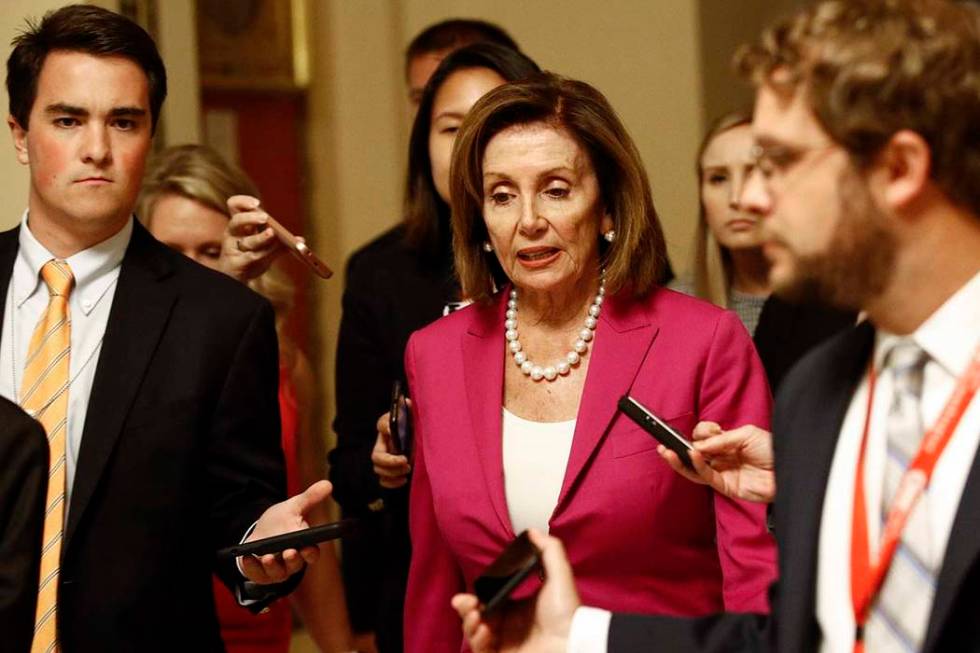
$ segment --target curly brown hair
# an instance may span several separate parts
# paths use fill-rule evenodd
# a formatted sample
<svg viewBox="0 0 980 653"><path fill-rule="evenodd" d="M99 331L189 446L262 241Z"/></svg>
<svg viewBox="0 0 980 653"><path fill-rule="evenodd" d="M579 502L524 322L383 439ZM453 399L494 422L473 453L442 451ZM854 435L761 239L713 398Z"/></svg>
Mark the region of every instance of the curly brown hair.
<svg viewBox="0 0 980 653"><path fill-rule="evenodd" d="M758 43L741 48L734 63L739 72L757 85L766 85L780 92L793 93L801 88L819 123L832 139L846 149L857 167L865 168L898 130L912 130L921 136L931 149L931 177L953 202L980 216L980 12L975 6L944 0L823 0L768 28Z"/></svg>

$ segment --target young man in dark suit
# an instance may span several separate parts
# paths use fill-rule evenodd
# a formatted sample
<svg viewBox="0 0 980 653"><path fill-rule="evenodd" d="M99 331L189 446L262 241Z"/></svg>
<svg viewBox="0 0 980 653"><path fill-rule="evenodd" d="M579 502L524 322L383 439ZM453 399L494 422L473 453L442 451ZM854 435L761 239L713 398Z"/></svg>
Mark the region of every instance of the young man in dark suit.
<svg viewBox="0 0 980 653"><path fill-rule="evenodd" d="M48 435L51 458L40 577L32 580L37 599L33 648L90 651L222 650L211 594L212 570L239 593L241 604L257 609L288 590L304 563L316 560L317 547L237 561L215 561L217 548L304 527L304 511L330 493L325 480L286 502L277 399L277 349L272 307L239 283L195 264L155 241L133 218L132 211L166 88L166 72L152 39L137 25L114 13L88 5L72 5L49 14L18 36L8 62L9 123L18 160L31 169L28 207L20 227L0 235L0 286L2 330L0 393L22 405L40 421Z"/></svg>
<svg viewBox="0 0 980 653"><path fill-rule="evenodd" d="M743 202L762 217L771 284L782 296L818 298L844 309L863 311L867 320L812 351L787 377L777 398L772 435L750 425L725 433L717 425L701 424L694 435L712 465L693 453L697 473L684 473L737 497L774 501L781 576L770 592L772 616L723 614L690 620L609 614L580 606L560 541L537 534L549 579L534 605L517 606L502 618L482 623L474 596L453 599L475 651L787 651L980 651L980 538L980 398L980 248L980 12L968 5L940 0L825 0L786 20L741 57L742 69L758 84L754 122L758 170L744 191ZM677 455L661 452L680 471Z"/></svg>

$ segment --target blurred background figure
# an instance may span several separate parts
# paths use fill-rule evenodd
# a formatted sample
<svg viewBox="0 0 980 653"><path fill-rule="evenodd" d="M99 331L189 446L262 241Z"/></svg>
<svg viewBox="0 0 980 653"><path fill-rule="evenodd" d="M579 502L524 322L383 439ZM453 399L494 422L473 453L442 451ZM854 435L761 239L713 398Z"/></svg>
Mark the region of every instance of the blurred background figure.
<svg viewBox="0 0 980 653"><path fill-rule="evenodd" d="M457 50L442 61L423 92L410 137L403 222L353 254L348 262L337 355L337 416L334 424L338 445L330 454L330 477L345 515L372 519L377 529L373 535L343 549L345 585L356 632L377 632L377 649L385 653L402 651L402 613L410 553L407 494L403 479L387 485L390 491L384 492L372 467L372 449L380 438L376 426L379 417L389 409L394 381L404 381L404 350L410 334L442 315L447 304L459 300L459 288L452 257L449 199L449 166L456 133L470 107L488 91L508 81L518 80L538 71L537 65L518 51L493 43L479 43ZM403 456L386 457L402 475L408 464Z"/></svg>
<svg viewBox="0 0 980 653"><path fill-rule="evenodd" d="M222 245L229 222L228 198L238 195L259 196L257 188L241 170L224 162L216 153L199 144L170 147L154 158L146 173L136 213L157 239L199 263L216 270L233 267L222 263ZM268 299L275 308L280 351L279 399L288 491L291 496L325 475L323 438L311 425L315 381L307 358L281 330L292 305L294 292L287 276L274 266L247 284ZM321 561L306 570L305 577L290 599L315 642L324 651L348 651L353 649L337 561L332 542L321 545ZM215 578L214 590L222 637L230 653L284 653L289 649L292 626L289 604L282 600L271 605L267 613L254 615L241 608L226 587ZM316 519L329 522L325 507Z"/></svg>
<svg viewBox="0 0 980 653"><path fill-rule="evenodd" d="M759 215L743 203L743 190L749 175L753 174L751 112L744 110L725 114L709 127L698 151L697 164L700 209L695 237L692 275L672 282L671 287L734 311L753 337L774 394L785 374L800 357L821 341L855 323L855 314L809 305L793 305L772 295L768 279L769 265L762 251L762 228Z"/></svg>
<svg viewBox="0 0 980 653"><path fill-rule="evenodd" d="M457 653L461 645L458 618L448 601L465 589L518 533L532 526L569 542L569 554L583 597L624 611L697 615L725 606L736 611L766 611L766 588L775 575L775 547L765 527L765 507L727 498L679 477L657 456L656 441L616 409L618 399L627 392L686 434L703 418L731 425L769 421L770 397L763 370L748 335L733 314L661 287L667 249L637 147L603 95L587 84L547 74L495 88L475 104L459 130L450 177L454 255L463 295L474 303L412 334L405 357L416 425L409 518L413 550L405 606L405 648L411 653Z"/></svg>
<svg viewBox="0 0 980 653"><path fill-rule="evenodd" d="M416 35L405 50L405 77L409 100L414 110L418 109L426 84L443 59L454 50L471 44L484 42L493 43L519 51L518 45L502 27L483 20L452 18L431 25Z"/></svg>

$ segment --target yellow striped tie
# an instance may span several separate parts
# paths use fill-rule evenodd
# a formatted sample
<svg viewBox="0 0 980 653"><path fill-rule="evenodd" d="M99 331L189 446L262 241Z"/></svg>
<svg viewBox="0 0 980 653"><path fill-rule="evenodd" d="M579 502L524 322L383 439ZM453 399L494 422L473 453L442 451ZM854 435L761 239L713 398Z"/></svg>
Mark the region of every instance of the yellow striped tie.
<svg viewBox="0 0 980 653"><path fill-rule="evenodd" d="M74 283L72 272L65 261L54 259L42 266L41 275L49 291L49 303L33 333L28 352L21 389L21 406L42 424L48 436L50 455L49 480L43 534L38 597L32 653L57 651L57 621L56 616L58 577L65 510L67 420L69 388L70 331L69 296Z"/></svg>

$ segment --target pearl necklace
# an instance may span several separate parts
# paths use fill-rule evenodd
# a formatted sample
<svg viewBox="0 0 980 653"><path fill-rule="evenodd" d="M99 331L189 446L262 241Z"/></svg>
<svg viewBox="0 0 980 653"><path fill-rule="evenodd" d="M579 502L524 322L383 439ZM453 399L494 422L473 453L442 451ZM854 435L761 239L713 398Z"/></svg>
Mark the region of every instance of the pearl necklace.
<svg viewBox="0 0 980 653"><path fill-rule="evenodd" d="M588 343L593 339L605 293L603 271L600 275L600 282L597 294L588 310L588 315L584 322L584 328L580 331L572 349L556 364L543 367L532 362L523 350L517 329L517 300L518 294L516 289L511 290L505 322L505 336L509 350L512 354L515 362L523 373L535 381L546 380L550 382L561 376L568 375L573 366L577 366L588 349Z"/></svg>

